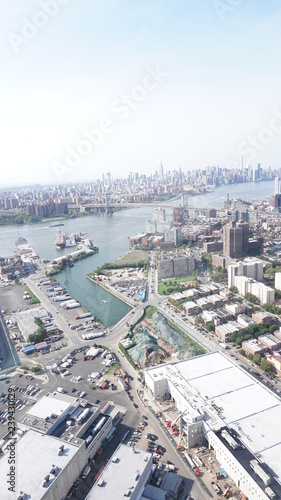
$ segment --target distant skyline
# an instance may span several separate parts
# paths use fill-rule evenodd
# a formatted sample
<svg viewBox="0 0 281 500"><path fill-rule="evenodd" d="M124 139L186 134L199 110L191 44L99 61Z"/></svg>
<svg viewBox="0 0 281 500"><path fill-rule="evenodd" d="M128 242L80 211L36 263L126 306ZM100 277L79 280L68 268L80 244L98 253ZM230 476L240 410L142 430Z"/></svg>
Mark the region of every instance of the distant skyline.
<svg viewBox="0 0 281 500"><path fill-rule="evenodd" d="M269 5L261 0L240 0L234 8L230 0L192 2L188 0L102 0L37 0L23 0L19 3L0 1L2 5L0 54L1 58L0 128L1 136L1 186L36 184L51 184L90 181L101 177L102 172L111 172L114 177L125 177L130 171L148 174L158 169L161 160L165 171L181 168L185 171L214 164L223 167L241 164L242 153L245 163L269 165L274 169L280 167L281 102L280 95L281 71L279 62L281 6L277 0L272 0Z"/></svg>

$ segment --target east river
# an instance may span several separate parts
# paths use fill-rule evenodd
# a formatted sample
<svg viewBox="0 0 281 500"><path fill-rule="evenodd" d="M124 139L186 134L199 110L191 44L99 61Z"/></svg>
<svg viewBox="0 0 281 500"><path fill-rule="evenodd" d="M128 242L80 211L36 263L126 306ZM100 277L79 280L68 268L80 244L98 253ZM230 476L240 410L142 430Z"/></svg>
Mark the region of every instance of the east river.
<svg viewBox="0 0 281 500"><path fill-rule="evenodd" d="M51 221L31 225L11 226L0 226L0 256L7 257L13 255L14 249L13 243L19 236L28 240L39 255L41 259L53 259L57 256L66 254L73 249L56 250L54 244L57 231L72 233L87 232L92 240L94 245L99 247L99 253L78 262L71 268L55 276L61 284L66 287L69 293L87 309L99 317L105 327L115 323L125 315L130 308L121 301L87 279L85 275L106 262L111 261L121 256L129 250L129 236L145 231L145 221L151 218L152 207L141 207L143 208L128 209L117 212L111 216L95 215L60 221L65 225L60 227L49 227L56 223ZM222 208L228 192L231 199L238 198L248 201L268 199L274 190L274 181L256 183L250 183L222 186L209 193L203 195L190 197L188 201L190 206L206 208L207 207ZM168 216L171 210L166 210ZM105 299L107 303L102 302Z"/></svg>

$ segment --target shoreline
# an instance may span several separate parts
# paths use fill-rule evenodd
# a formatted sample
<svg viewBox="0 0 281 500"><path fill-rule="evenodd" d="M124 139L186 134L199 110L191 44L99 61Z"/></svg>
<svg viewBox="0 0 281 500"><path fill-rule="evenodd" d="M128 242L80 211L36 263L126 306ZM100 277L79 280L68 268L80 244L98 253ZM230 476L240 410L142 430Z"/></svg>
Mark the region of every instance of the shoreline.
<svg viewBox="0 0 281 500"><path fill-rule="evenodd" d="M118 292L112 288L108 285L107 286L102 283L97 281L91 277L87 274L86 277L88 279L94 283L95 284L99 286L112 295L123 302L127 305L132 308L136 307L136 305L134 301L129 299L128 298L123 296L120 292Z"/></svg>
<svg viewBox="0 0 281 500"><path fill-rule="evenodd" d="M23 212L19 214L13 214L9 215L8 213L3 214L2 212L0 215L0 227L18 226L20 227L34 225L42 223L46 224L51 223L58 221L65 221L77 219L90 216L103 215L99 212L89 213L84 212L82 213L77 213L70 215L68 214L64 216L53 217L53 216L49 218L43 217L38 220L34 221L23 220L22 222L10 222L6 219L5 221L1 221L1 216L9 217L13 218L19 216L25 217L27 215ZM196 196L206 195L209 192L205 191L192 192L188 191L182 191L182 192L172 196L166 200L161 201L157 200L151 201L155 202L155 206L164 205L180 197L185 194L189 197L192 198ZM236 182L221 184L218 186L213 186L213 190L215 191L219 188L223 187L227 188L232 186L253 185L258 185L264 182L274 182L274 179L264 179L256 181L250 180L243 182ZM140 208L133 203L132 202L131 206L122 207L121 203L119 208L115 208L113 213L122 210L137 208ZM147 202L147 203L148 207L151 202ZM146 202L142 202L145 207ZM215 206L212 208L216 208Z"/></svg>

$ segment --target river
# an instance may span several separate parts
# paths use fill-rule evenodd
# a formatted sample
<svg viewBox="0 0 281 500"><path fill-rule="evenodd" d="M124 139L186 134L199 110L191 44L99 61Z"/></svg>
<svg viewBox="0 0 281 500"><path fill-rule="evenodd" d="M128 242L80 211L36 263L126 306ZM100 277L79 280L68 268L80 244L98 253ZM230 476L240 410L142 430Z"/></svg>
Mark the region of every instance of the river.
<svg viewBox="0 0 281 500"><path fill-rule="evenodd" d="M44 222L31 225L15 226L0 226L0 256L7 257L11 256L14 251L13 242L20 236L28 240L42 259L53 259L57 256L69 253L69 248L62 251L56 250L54 245L56 234L58 230L69 233L87 232L95 245L99 247L99 253L78 262L71 268L56 276L69 292L76 299L87 309L98 316L105 327L115 323L125 315L130 309L127 305L87 279L85 275L106 262L111 261L121 256L129 250L129 236L145 231L145 221L151 217L152 210L151 206L133 209L128 209L117 212L111 216L99 215L88 216L62 221L65 225L61 227L49 227L55 222ZM274 192L274 181L222 186L209 193L189 198L189 205L197 207L211 207L222 208L228 192L231 198L241 198L248 201L266 199ZM106 304L101 301L106 300Z"/></svg>

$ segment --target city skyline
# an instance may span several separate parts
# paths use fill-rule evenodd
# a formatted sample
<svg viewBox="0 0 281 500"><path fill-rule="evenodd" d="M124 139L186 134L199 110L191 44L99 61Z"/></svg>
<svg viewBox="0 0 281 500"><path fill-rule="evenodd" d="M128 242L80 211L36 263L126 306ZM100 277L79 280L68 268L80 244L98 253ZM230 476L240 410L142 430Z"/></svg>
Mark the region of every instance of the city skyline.
<svg viewBox="0 0 281 500"><path fill-rule="evenodd" d="M161 161L165 171L181 168L185 171L210 165L240 166L243 155L245 165L266 164L278 169L278 136L280 132L279 86L280 74L277 55L281 39L279 31L280 7L274 0L269 7L260 2L229 2L203 1L200 6L190 2L152 1L149 6L137 1L129 6L122 0L109 1L102 3L85 1L83 5L63 0L30 1L20 5L5 5L5 14L0 23L3 42L0 51L3 63L1 108L2 164L2 185L50 184L91 181L100 177L102 172L111 172L114 177L125 177L132 171L148 173L158 169Z"/></svg>

